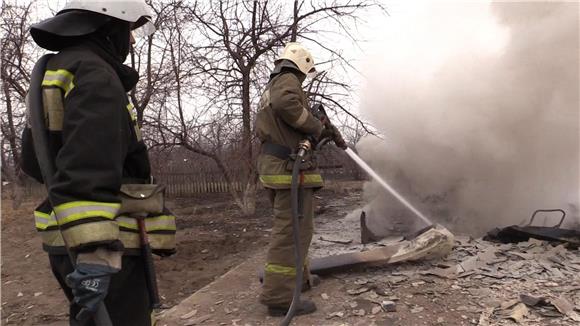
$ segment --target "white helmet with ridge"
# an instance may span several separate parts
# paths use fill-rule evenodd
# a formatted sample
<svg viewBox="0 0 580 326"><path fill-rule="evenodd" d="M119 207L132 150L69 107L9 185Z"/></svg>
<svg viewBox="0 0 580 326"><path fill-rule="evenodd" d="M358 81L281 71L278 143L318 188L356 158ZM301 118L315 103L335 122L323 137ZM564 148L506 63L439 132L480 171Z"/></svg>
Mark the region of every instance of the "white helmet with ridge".
<svg viewBox="0 0 580 326"><path fill-rule="evenodd" d="M135 29L144 26L148 32L152 33L155 29L151 21L153 14L149 5L143 0L68 0L64 8L59 13L65 12L71 10L82 10L89 11L112 17L135 24L133 27Z"/></svg>
<svg viewBox="0 0 580 326"><path fill-rule="evenodd" d="M287 43L280 56L276 59L275 64L282 60L288 60L292 62L297 66L300 71L306 75L316 72L314 65L314 61L310 52L303 46L299 43L295 42Z"/></svg>
<svg viewBox="0 0 580 326"><path fill-rule="evenodd" d="M113 19L116 19L130 23L132 30L137 30L138 36L146 36L151 34L155 31L155 27L152 21L153 15L151 9L144 0L68 0L64 8L58 12L55 16L38 23L31 26L30 32L35 42L40 46L46 49L54 51L58 51L67 43L67 39L88 35L96 31Z"/></svg>

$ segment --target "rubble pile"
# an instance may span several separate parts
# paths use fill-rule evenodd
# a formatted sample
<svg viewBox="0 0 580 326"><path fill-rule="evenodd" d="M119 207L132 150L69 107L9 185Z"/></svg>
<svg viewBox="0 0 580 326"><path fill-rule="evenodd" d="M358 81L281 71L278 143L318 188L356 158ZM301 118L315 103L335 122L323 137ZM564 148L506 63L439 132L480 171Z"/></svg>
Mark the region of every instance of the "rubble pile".
<svg viewBox="0 0 580 326"><path fill-rule="evenodd" d="M446 313L430 313L437 316L436 320L423 321L428 325L435 324L448 325L452 324L477 325L580 325L580 253L578 249L568 249L562 244L556 246L544 241L533 239L515 244L498 244L478 239L460 236L455 238L455 247L449 256L439 261L407 263L391 266L376 267L354 272L335 275L345 283L345 297L349 298L342 309L328 315L328 320L335 320L342 317L387 314L392 314L403 306L406 313L416 314L419 321L424 310L443 305L450 306L448 300L460 298L458 305L450 310L460 316L460 322L446 319ZM424 296L427 302L424 307L410 302L413 296Z"/></svg>

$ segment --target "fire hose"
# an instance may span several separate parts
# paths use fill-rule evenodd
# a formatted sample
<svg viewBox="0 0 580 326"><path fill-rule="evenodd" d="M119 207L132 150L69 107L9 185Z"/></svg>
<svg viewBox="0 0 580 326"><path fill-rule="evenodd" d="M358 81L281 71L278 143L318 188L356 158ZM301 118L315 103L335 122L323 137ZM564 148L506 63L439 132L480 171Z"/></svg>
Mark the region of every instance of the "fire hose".
<svg viewBox="0 0 580 326"><path fill-rule="evenodd" d="M293 294L292 302L284 318L280 324L282 326L288 326L295 315L296 309L300 302L300 297L302 289L304 265L303 262L303 256L300 250L300 222L301 214L299 206L301 189L300 176L300 164L308 151L311 149L311 142L307 140L302 140L299 145L297 153L295 154L292 172L291 187L291 208L295 259L296 273L295 286ZM330 138L324 138L317 143L315 149L319 150L331 140Z"/></svg>
<svg viewBox="0 0 580 326"><path fill-rule="evenodd" d="M55 165L51 158L47 136L48 132L46 128L45 122L41 83L46 69L46 64L52 55L48 54L40 58L34 67L31 76L29 95L30 117L31 129L35 152L45 186L48 190L53 181L56 170ZM103 302L101 302L93 318L94 321L97 326L113 326L107 310ZM74 253L70 249L64 236L63 238L65 247L71 263L74 269L76 260Z"/></svg>
<svg viewBox="0 0 580 326"><path fill-rule="evenodd" d="M302 288L303 276L303 258L300 248L300 224L301 213L299 208L300 186L300 165L307 152L311 147L311 143L307 140L305 140L300 142L295 158L293 166L291 184L291 202L292 222L294 246L296 273L295 286L293 294L292 302L285 316L280 325L284 326L288 326L295 315L296 309L300 302L300 297Z"/></svg>

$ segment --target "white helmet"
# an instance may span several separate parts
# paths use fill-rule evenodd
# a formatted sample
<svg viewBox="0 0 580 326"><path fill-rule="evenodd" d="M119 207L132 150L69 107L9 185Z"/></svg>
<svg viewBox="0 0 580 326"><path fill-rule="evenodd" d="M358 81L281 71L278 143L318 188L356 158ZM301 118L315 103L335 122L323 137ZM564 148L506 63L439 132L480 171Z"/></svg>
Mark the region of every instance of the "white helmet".
<svg viewBox="0 0 580 326"><path fill-rule="evenodd" d="M73 10L84 10L93 12L123 20L134 24L133 29L140 28L139 34L144 35L151 35L155 30L154 24L152 23L153 13L148 4L143 0L68 0L64 8L58 13Z"/></svg>
<svg viewBox="0 0 580 326"><path fill-rule="evenodd" d="M316 72L314 65L314 61L309 51L299 43L295 42L291 42L286 45L281 54L276 60L275 63L277 63L281 60L285 59L291 61L298 67L300 71L306 75Z"/></svg>

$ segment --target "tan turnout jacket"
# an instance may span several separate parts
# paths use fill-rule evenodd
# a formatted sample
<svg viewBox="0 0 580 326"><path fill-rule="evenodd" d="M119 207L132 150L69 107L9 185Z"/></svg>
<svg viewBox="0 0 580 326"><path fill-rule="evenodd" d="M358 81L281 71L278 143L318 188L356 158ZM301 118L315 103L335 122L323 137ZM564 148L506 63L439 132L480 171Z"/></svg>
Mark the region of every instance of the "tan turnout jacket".
<svg viewBox="0 0 580 326"><path fill-rule="evenodd" d="M262 143L267 142L284 146L295 151L300 141L310 136L318 138L323 128L322 123L312 115L307 98L303 90L299 79L294 73L286 71L275 76L267 85L260 102L260 109L257 115L256 126L256 132ZM261 153L258 159L258 171L261 181L266 188L277 189L289 189L291 182L291 165L287 161L274 156ZM323 180L315 166L302 170L302 186L309 188L318 188L323 186Z"/></svg>

